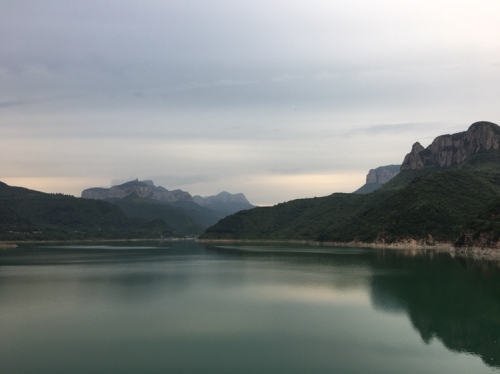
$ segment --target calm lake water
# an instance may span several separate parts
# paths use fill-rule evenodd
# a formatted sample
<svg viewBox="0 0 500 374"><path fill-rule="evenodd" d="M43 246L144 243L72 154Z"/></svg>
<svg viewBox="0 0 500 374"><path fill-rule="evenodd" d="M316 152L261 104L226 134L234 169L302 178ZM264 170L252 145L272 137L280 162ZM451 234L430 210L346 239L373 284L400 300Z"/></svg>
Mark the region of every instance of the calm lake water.
<svg viewBox="0 0 500 374"><path fill-rule="evenodd" d="M24 245L17 248L0 250L0 372L5 373L402 373L500 373L500 263L452 258L447 254L413 256L403 252L365 249L294 246L204 245L191 242L175 242L91 245Z"/></svg>

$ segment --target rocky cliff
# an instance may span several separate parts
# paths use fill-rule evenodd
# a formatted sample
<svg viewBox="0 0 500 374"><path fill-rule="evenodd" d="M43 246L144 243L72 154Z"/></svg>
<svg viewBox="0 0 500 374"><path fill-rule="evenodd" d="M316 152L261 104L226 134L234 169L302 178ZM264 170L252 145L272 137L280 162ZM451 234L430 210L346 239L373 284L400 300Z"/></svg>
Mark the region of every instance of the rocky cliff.
<svg viewBox="0 0 500 374"><path fill-rule="evenodd" d="M469 157L475 154L491 150L495 150L500 148L500 127L492 122L481 121L471 125L467 131L454 134L444 135L437 137L426 149L418 142L413 145L411 152L406 155L400 170L416 170L431 167L446 167L459 164L463 162Z"/></svg>
<svg viewBox="0 0 500 374"><path fill-rule="evenodd" d="M366 178L366 184L354 192L358 194L364 194L372 192L393 178L399 173L400 169L400 165L387 165L378 167L369 171Z"/></svg>
<svg viewBox="0 0 500 374"><path fill-rule="evenodd" d="M149 180L145 181L140 181L136 180L125 183L121 185L110 187L112 188L89 188L82 191L82 198L102 200L118 198L120 199L135 193L137 196L165 202L186 201L193 201L192 196L187 192L180 190L176 190L170 191L160 186L155 186L153 182Z"/></svg>
<svg viewBox="0 0 500 374"><path fill-rule="evenodd" d="M193 200L198 204L202 206L209 205L213 203L237 203L250 204L243 193L232 194L224 191L214 196L209 196L203 197L199 195L193 196Z"/></svg>
<svg viewBox="0 0 500 374"><path fill-rule="evenodd" d="M381 166L375 169L371 169L367 175L366 180L366 184L373 183L377 183L382 185L386 183L393 178L399 173L400 169L400 165L388 165L386 166Z"/></svg>
<svg viewBox="0 0 500 374"><path fill-rule="evenodd" d="M232 214L237 212L243 210L254 208L254 206L246 199L245 195L241 193L233 194L224 191L214 196L208 196L204 197L197 195L193 196L193 200L198 204L204 207L217 210L222 212L226 215Z"/></svg>

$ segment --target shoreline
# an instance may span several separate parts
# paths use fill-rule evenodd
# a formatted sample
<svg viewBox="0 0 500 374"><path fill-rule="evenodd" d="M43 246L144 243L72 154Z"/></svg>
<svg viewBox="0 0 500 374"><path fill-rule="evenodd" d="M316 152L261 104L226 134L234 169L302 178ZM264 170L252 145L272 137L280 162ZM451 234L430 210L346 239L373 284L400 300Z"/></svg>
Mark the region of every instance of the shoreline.
<svg viewBox="0 0 500 374"><path fill-rule="evenodd" d="M323 242L304 240L275 240L235 239L196 239L197 242L204 243L225 243L242 244L246 243L251 244L298 244L314 246L333 247L363 248L396 250L418 252L425 252L429 251L447 253L454 257L467 257L477 259L496 260L500 261L500 248L462 247L463 248L456 247L450 242L436 242L432 244L414 240L401 241L392 243L379 243L375 242L371 243L354 241L348 242Z"/></svg>
<svg viewBox="0 0 500 374"><path fill-rule="evenodd" d="M450 251L454 248L451 242L446 242L431 244L424 244L414 240L397 242L388 244L386 243L378 243L374 242L372 243L355 241L347 242L322 242L310 240L277 240L255 239L196 239L197 242L204 243L243 243L256 244L260 243L264 244L268 243L281 244L299 244L315 246L334 247L346 247L369 248L392 249L403 249L407 250L422 249L427 250L432 249L440 251Z"/></svg>
<svg viewBox="0 0 500 374"><path fill-rule="evenodd" d="M310 240L277 240L255 239L209 239L187 238L173 238L161 239L157 238L147 239L95 239L73 240L50 240L6 241L0 241L0 249L13 249L22 244L55 243L71 243L82 242L86 243L107 242L163 242L192 241L205 244L224 244L293 244L322 247L337 247L360 248L383 249L419 252L424 253L428 251L449 253L454 257L467 257L477 259L500 260L500 248L480 247L456 247L450 242L439 242L429 243L422 241L412 240L414 239L391 243L377 242L370 243L357 241L345 242L322 242Z"/></svg>

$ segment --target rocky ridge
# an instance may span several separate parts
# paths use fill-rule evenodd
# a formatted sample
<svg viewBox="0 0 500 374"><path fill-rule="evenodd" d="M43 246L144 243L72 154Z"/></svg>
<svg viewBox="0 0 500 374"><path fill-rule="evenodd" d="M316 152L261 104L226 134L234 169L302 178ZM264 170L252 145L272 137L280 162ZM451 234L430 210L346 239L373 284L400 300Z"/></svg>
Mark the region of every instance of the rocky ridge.
<svg viewBox="0 0 500 374"><path fill-rule="evenodd" d="M209 196L203 197L199 195L193 196L193 201L202 206L206 206L215 203L235 203L250 204L243 193L232 194L224 191L214 196Z"/></svg>
<svg viewBox="0 0 500 374"><path fill-rule="evenodd" d="M410 170L417 170L430 167L447 167L459 164L463 162L469 157L475 154L491 150L496 150L500 148L500 127L492 122L481 121L471 125L467 131L457 133L438 136L426 149L418 142L413 144L411 152L406 155L401 166L401 171Z"/></svg>
<svg viewBox="0 0 500 374"><path fill-rule="evenodd" d="M360 194L364 194L369 193L374 191L386 183L397 175L400 171L400 165L388 165L384 166L381 166L374 169L370 169L366 177L366 183L360 188L353 193Z"/></svg>
<svg viewBox="0 0 500 374"><path fill-rule="evenodd" d="M393 178L398 174L399 174L401 165L388 165L386 166L381 166L375 169L371 169L367 175L366 180L366 184L373 183L377 183L382 185L386 183Z"/></svg>
<svg viewBox="0 0 500 374"><path fill-rule="evenodd" d="M219 209L224 206L230 206L229 211L237 211L243 209L251 209L253 206L247 199L243 193L232 194L228 192L224 191L214 196L207 196L203 197L199 195L192 196L190 193L179 189L170 191L161 186L155 186L154 182L150 180L140 181L138 179L108 188L104 188L96 187L83 190L81 196L82 198L98 200L121 199L134 194L140 197L168 203L179 202L193 202L203 207Z"/></svg>
<svg viewBox="0 0 500 374"><path fill-rule="evenodd" d="M246 199L245 195L241 193L232 194L225 191L213 196L208 196L204 197L197 195L193 197L194 202L203 207L216 210L222 212L226 215L232 214L242 210L251 209L255 207Z"/></svg>
<svg viewBox="0 0 500 374"><path fill-rule="evenodd" d="M178 189L178 190L169 191L163 187L154 185L153 181L149 180L143 181L135 180L116 186L109 188L91 188L83 190L81 196L82 198L99 200L116 199L116 198L121 199L133 194L135 194L140 197L150 198L154 200L165 202L186 201L193 201L192 196L187 192Z"/></svg>

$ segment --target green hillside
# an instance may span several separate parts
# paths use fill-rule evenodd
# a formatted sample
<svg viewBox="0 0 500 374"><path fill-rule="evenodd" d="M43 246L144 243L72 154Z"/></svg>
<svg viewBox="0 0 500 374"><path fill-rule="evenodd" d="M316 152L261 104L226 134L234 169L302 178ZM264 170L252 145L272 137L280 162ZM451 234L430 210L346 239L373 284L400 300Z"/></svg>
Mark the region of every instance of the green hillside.
<svg viewBox="0 0 500 374"><path fill-rule="evenodd" d="M466 225L462 231L462 234L455 243L455 246L467 249L474 248L496 248L500 240L500 199L497 199L484 211Z"/></svg>
<svg viewBox="0 0 500 374"><path fill-rule="evenodd" d="M146 198L138 197L135 193L122 199L113 199L105 200L117 206L130 218L139 219L148 221L160 219L166 225L164 230L175 236L182 235L194 235L202 233L208 227L216 223L222 216L211 210L200 206L193 202L186 201L172 202L168 203Z"/></svg>
<svg viewBox="0 0 500 374"><path fill-rule="evenodd" d="M49 194L18 187L12 187L0 182L0 240L55 240L78 239L117 239L155 236L157 227L149 229L146 221L134 220L128 217L115 205L102 201L88 200L60 194Z"/></svg>
<svg viewBox="0 0 500 374"><path fill-rule="evenodd" d="M383 185L379 183L374 182L376 183L368 183L364 185L357 190L352 193L359 194L365 194L370 193L378 189Z"/></svg>
<svg viewBox="0 0 500 374"><path fill-rule="evenodd" d="M207 239L266 239L332 241L349 241L356 240L364 242L384 241L388 243L408 239L419 239L445 241L454 241L460 236L465 225L491 206L494 201L500 197L500 151L489 151L472 157L459 166L448 168L434 168L404 171L376 191L365 195L351 194L335 194L320 198L296 200L266 208L259 208L243 212L227 217L208 229L201 237Z"/></svg>
<svg viewBox="0 0 500 374"><path fill-rule="evenodd" d="M79 198L61 194L49 194L20 187L12 187L0 181L0 240L58 240L147 238L174 237L199 234L225 216L223 212L201 206L191 201L164 202L142 197L132 194L122 199L99 200Z"/></svg>

